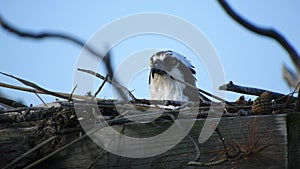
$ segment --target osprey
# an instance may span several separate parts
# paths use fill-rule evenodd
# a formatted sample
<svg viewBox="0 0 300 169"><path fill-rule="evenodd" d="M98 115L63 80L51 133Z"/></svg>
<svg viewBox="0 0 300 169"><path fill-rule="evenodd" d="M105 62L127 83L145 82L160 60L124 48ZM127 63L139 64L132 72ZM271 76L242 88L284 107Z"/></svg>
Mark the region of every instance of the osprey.
<svg viewBox="0 0 300 169"><path fill-rule="evenodd" d="M150 66L151 68L149 77L150 93L150 100L167 100L188 101L207 101L207 98L201 95L197 89L195 82L196 82L195 73L196 73L193 66L185 57L173 51L168 50L166 51L162 51L158 52L151 56L150 61ZM177 79L193 86L193 87L187 85L180 82L174 79Z"/></svg>

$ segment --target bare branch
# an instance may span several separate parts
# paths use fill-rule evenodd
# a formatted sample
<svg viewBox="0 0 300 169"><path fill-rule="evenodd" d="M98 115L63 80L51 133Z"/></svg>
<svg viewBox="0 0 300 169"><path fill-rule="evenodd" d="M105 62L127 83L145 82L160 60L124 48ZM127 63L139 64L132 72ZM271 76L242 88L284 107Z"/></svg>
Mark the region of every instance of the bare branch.
<svg viewBox="0 0 300 169"><path fill-rule="evenodd" d="M271 93L274 97L276 99L284 97L286 97L286 95L279 93L274 92L262 89L259 89L251 87L247 87L241 86L234 84L231 80L229 83L222 85L218 88L221 90L231 91L239 93L251 95L260 96L262 93L267 92Z"/></svg>
<svg viewBox="0 0 300 169"><path fill-rule="evenodd" d="M265 36L271 38L275 40L287 51L290 56L290 57L295 65L296 68L299 73L300 71L300 57L296 50L293 47L280 33L273 29L259 27L251 23L237 14L229 5L225 0L218 0L219 3L223 8L229 16L241 25L247 29L251 31L260 35Z"/></svg>
<svg viewBox="0 0 300 169"><path fill-rule="evenodd" d="M36 146L23 154L19 157L15 159L5 166L4 165L3 169L11 168L15 168L13 166L16 164L21 160L22 160L26 158L34 152L38 150L45 145L57 138L59 136L53 136L49 138Z"/></svg>
<svg viewBox="0 0 300 169"><path fill-rule="evenodd" d="M103 59L103 56L97 52L91 47L87 45L85 45L85 42L74 37L75 36L66 35L68 34L49 32L44 32L36 33L28 31L24 31L12 25L7 22L0 16L0 23L1 27L10 32L18 36L28 38L37 39L37 40L41 39L54 38L69 41L74 43L80 46L85 48L87 50L92 54L100 58L101 59Z"/></svg>
<svg viewBox="0 0 300 169"><path fill-rule="evenodd" d="M45 107L49 107L48 106L40 96L36 93L35 94L44 105Z"/></svg>
<svg viewBox="0 0 300 169"><path fill-rule="evenodd" d="M196 87L186 82L173 77L170 77L176 81L186 85L190 87L198 90L199 92L204 94L210 97L225 103L229 105L234 107L235 106L226 100L210 93L206 91Z"/></svg>
<svg viewBox="0 0 300 169"><path fill-rule="evenodd" d="M99 154L91 163L87 168L87 169L91 169L96 163L99 159L101 159L106 151L104 151L104 148Z"/></svg>
<svg viewBox="0 0 300 169"><path fill-rule="evenodd" d="M105 79L102 83L98 89L95 93L91 100L92 100L97 96L104 86L108 79L108 74Z"/></svg>
<svg viewBox="0 0 300 169"><path fill-rule="evenodd" d="M115 82L115 80L113 81L110 79L108 79L102 75L93 71L85 69L78 68L77 70L80 71L93 75L98 78L99 78L103 80L107 80L107 82L111 84L118 89L123 91L123 93L127 93L131 98L132 100L136 100L135 96L125 87Z"/></svg>
<svg viewBox="0 0 300 169"><path fill-rule="evenodd" d="M113 80L115 85L113 86L120 86L117 79L113 79L113 75L113 71L110 60L111 56L109 52L108 52L106 56L104 57L90 46L85 44L84 41L78 39L73 36L68 35L61 33L44 32L36 33L28 31L24 31L15 27L7 22L0 16L0 23L1 27L10 32L21 37L36 39L38 39L55 38L72 42L80 46L89 51L89 52L105 62L105 66L109 76ZM116 88L120 95L122 96L124 100L128 100L124 95L123 90L118 90L121 88ZM135 99L131 93L129 92L130 97ZM71 98L67 99L70 100Z"/></svg>
<svg viewBox="0 0 300 169"><path fill-rule="evenodd" d="M127 96L126 92L127 93L129 94L131 98L135 100L135 97L131 97L133 96L131 92L130 93L128 89L124 90L122 88L118 87L115 86L120 86L118 80L119 79L114 78L113 75L113 70L111 62L111 55L110 51L104 56L103 60L105 64L106 70L108 74L108 78L110 79L112 83L116 84L118 85L113 85L119 94L122 98L124 100L128 102L129 101L127 97Z"/></svg>
<svg viewBox="0 0 300 169"><path fill-rule="evenodd" d="M72 98L68 97L66 97L63 95L61 95L57 93L47 90L29 81L22 79L6 73L0 72L0 74L2 74L9 77L13 78L17 80L25 85L32 87L40 91L42 91L47 94L49 94L57 97L66 99L67 100L72 101Z"/></svg>
<svg viewBox="0 0 300 169"><path fill-rule="evenodd" d="M13 100L3 97L0 96L0 103L4 103L6 105L10 107L27 107L27 106L21 103L14 100Z"/></svg>
<svg viewBox="0 0 300 169"><path fill-rule="evenodd" d="M22 87L8 84L4 83L1 83L0 81L0 86L3 87L7 88L12 89L18 90L26 92L35 93L43 94L47 94L52 95L43 91L38 90L30 88ZM71 95L67 93L57 92L51 91L54 93L56 93L62 96L70 98L86 99L90 99L90 97L83 96L79 95L74 95L73 93L71 97ZM18 106L21 107L22 107L22 105Z"/></svg>
<svg viewBox="0 0 300 169"><path fill-rule="evenodd" d="M82 137L77 138L63 146L59 148L47 155L36 161L29 165L25 167L24 168L24 169L28 169L33 167L49 158L61 151L80 141L84 139L89 135L85 134L81 136Z"/></svg>

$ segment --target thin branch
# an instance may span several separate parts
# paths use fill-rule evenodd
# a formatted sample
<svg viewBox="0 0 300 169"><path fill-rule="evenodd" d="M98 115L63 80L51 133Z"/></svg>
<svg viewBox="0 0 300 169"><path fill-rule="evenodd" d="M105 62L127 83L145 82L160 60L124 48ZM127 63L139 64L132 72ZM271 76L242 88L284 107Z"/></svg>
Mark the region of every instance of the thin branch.
<svg viewBox="0 0 300 169"><path fill-rule="evenodd" d="M44 105L44 106L49 107L47 105L41 97L36 93L35 94Z"/></svg>
<svg viewBox="0 0 300 169"><path fill-rule="evenodd" d="M73 95L77 87L77 86L76 84L72 91L69 98L73 100Z"/></svg>
<svg viewBox="0 0 300 169"><path fill-rule="evenodd" d="M105 78L105 79L102 83L98 89L95 93L94 96L90 99L92 100L97 96L104 86L108 79L108 74Z"/></svg>
<svg viewBox="0 0 300 169"><path fill-rule="evenodd" d="M106 70L108 74L108 78L115 84L120 84L117 79L113 77L113 70L111 62L111 55L110 51L104 56L103 60L105 64ZM127 91L122 90L124 89L119 88L114 85L113 86L117 91L120 96L121 96L123 100L127 102L129 101L127 96L126 93L131 94L131 93L127 88ZM134 99L136 98L131 98Z"/></svg>
<svg viewBox="0 0 300 169"><path fill-rule="evenodd" d="M200 158L200 150L198 142L193 139L190 135L191 134L187 133L187 138L191 140L195 147L197 153L196 154L195 161L198 161ZM178 129L182 129L182 128L177 122L176 124L176 119L174 115L169 113L166 113L167 116L170 117L173 122L174 123L180 128Z"/></svg>
<svg viewBox="0 0 300 169"><path fill-rule="evenodd" d="M10 77L17 80L25 85L32 87L38 90L42 91L47 94L48 94L61 98L63 98L67 100L71 101L73 100L68 97L63 96L65 95L61 95L57 93L47 90L37 85L36 84L26 80L22 79L6 73L0 72L0 74L2 74L6 76Z"/></svg>
<svg viewBox="0 0 300 169"><path fill-rule="evenodd" d="M133 94L125 87L121 85L120 85L114 81L110 79L107 79L107 82L111 84L118 89L123 91L123 92L128 94L131 98L133 100L137 100ZM93 71L85 69L78 68L77 70L80 71L93 75L98 78L104 80L107 78L102 75Z"/></svg>
<svg viewBox="0 0 300 169"><path fill-rule="evenodd" d="M3 168L4 169L11 168L20 161L26 158L31 154L39 149L48 143L57 138L57 136L53 136L49 138L36 146L23 154L12 161Z"/></svg>
<svg viewBox="0 0 300 169"><path fill-rule="evenodd" d="M196 87L186 82L173 77L174 76L171 76L172 80L173 78L174 80L186 85L194 89L196 89L200 92L210 97L225 103L229 105L234 107L235 106L226 100L222 98L212 94L206 91Z"/></svg>
<svg viewBox="0 0 300 169"><path fill-rule="evenodd" d="M21 91L33 93L44 94L50 94L43 91L38 90L30 88L22 87L8 84L0 82L0 86L3 87L11 89L19 90ZM70 98L86 99L90 99L90 97L83 96L79 95L74 95L73 93L71 97L71 95L67 93L57 92L51 91L54 93L56 93L62 96Z"/></svg>
<svg viewBox="0 0 300 169"><path fill-rule="evenodd" d="M295 65L295 66L299 73L300 71L300 57L296 50L293 47L280 33L273 29L259 27L251 23L237 14L229 5L225 0L218 0L219 3L229 16L241 25L247 29L251 31L260 35L265 36L271 38L275 40L287 51L290 56L290 57Z"/></svg>
<svg viewBox="0 0 300 169"><path fill-rule="evenodd" d="M275 100L276 99L280 98L282 99L283 97L287 97L287 95L270 91L264 89L260 89L251 87L247 87L234 84L231 80L229 83L219 86L219 89L222 90L230 91L239 93L244 94L259 96L263 93L266 92L268 92L272 94ZM292 97L293 100L297 99L293 97Z"/></svg>
<svg viewBox="0 0 300 169"><path fill-rule="evenodd" d="M13 100L6 98L0 96L0 103L3 103L8 106L13 107L27 107L27 106L21 103L14 100Z"/></svg>
<svg viewBox="0 0 300 169"><path fill-rule="evenodd" d="M29 169L46 160L54 155L59 152L65 149L78 142L82 140L87 137L87 134L85 134L80 137L61 147L57 149L49 154L40 159L25 167L24 169Z"/></svg>
<svg viewBox="0 0 300 169"><path fill-rule="evenodd" d="M99 152L99 154L96 158L96 159L92 161L92 162L87 168L87 169L91 169L96 163L100 158L102 158L103 155L105 151L103 149L100 154Z"/></svg>
<svg viewBox="0 0 300 169"><path fill-rule="evenodd" d="M55 38L72 42L80 46L85 48L87 50L92 54L100 58L101 59L103 59L103 56L97 52L91 47L85 44L85 42L76 38L72 36L61 33L57 33L45 32L36 33L28 31L24 31L12 25L7 22L0 16L0 23L1 27L10 32L18 36L28 38L36 39L40 39Z"/></svg>
<svg viewBox="0 0 300 169"><path fill-rule="evenodd" d="M37 33L32 32L28 31L24 31L15 27L7 22L0 16L0 23L1 27L10 32L21 37L23 37L35 39L58 38L56 39L66 40L74 43L82 47L87 50L92 54L97 57L101 60L103 59L104 60L106 69L112 79L112 74L113 70L111 65L110 62L110 55L109 51L108 54L104 57L99 53L91 47L88 45L86 45L84 41L78 39L73 36L68 35L60 33L43 32ZM118 88L116 88L120 95L126 100L122 94L123 94L123 90L121 90ZM114 79L114 83L117 84L119 84L117 80L118 79ZM129 97L134 98L132 94L130 93L128 94L131 96Z"/></svg>
<svg viewBox="0 0 300 169"><path fill-rule="evenodd" d="M230 157L228 151L225 141L225 139L222 135L218 127L216 127L215 132L217 133L222 144L225 152L226 157Z"/></svg>
<svg viewBox="0 0 300 169"><path fill-rule="evenodd" d="M225 162L229 160L229 159L225 157L226 158L223 158L217 161L209 162L206 163L193 161L188 162L188 164L186 165L191 166L197 166L208 167L217 165Z"/></svg>
<svg viewBox="0 0 300 169"><path fill-rule="evenodd" d="M125 118L120 118L118 119L112 119L107 121L107 123L102 123L96 126L90 130L86 132L87 133L83 135L78 138L77 138L61 147L52 152L38 160L25 167L24 169L29 169L48 159L59 152L62 152L60 151L64 150L78 142L79 142L86 138L93 133L100 130L100 129L108 126L109 125L124 123L132 122Z"/></svg>

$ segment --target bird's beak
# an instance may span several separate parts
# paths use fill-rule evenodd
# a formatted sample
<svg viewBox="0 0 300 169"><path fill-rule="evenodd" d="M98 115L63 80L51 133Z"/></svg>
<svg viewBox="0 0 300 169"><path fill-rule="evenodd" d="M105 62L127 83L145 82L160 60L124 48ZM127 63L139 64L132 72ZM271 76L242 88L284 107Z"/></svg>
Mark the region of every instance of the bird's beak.
<svg viewBox="0 0 300 169"><path fill-rule="evenodd" d="M152 78L154 78L154 74L156 73L159 74L163 74L167 72L164 70L164 67L162 61L158 60L154 62L151 68L151 73L150 71Z"/></svg>

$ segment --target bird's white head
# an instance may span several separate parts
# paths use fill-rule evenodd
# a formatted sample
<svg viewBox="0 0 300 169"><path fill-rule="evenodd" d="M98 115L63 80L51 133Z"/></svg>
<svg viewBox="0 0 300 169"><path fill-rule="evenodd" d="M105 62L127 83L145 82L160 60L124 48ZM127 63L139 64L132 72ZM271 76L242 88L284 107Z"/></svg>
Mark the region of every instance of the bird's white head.
<svg viewBox="0 0 300 169"><path fill-rule="evenodd" d="M198 91L194 88L192 88L173 79L177 79L183 81L190 84L190 85L195 86L196 79L194 75L196 73L193 66L191 64L184 56L172 51L168 50L166 51L162 51L158 52L151 56L150 61L150 68L151 68L149 77L150 91L150 99L155 100L175 100L188 101L192 100L194 101L199 99Z"/></svg>

